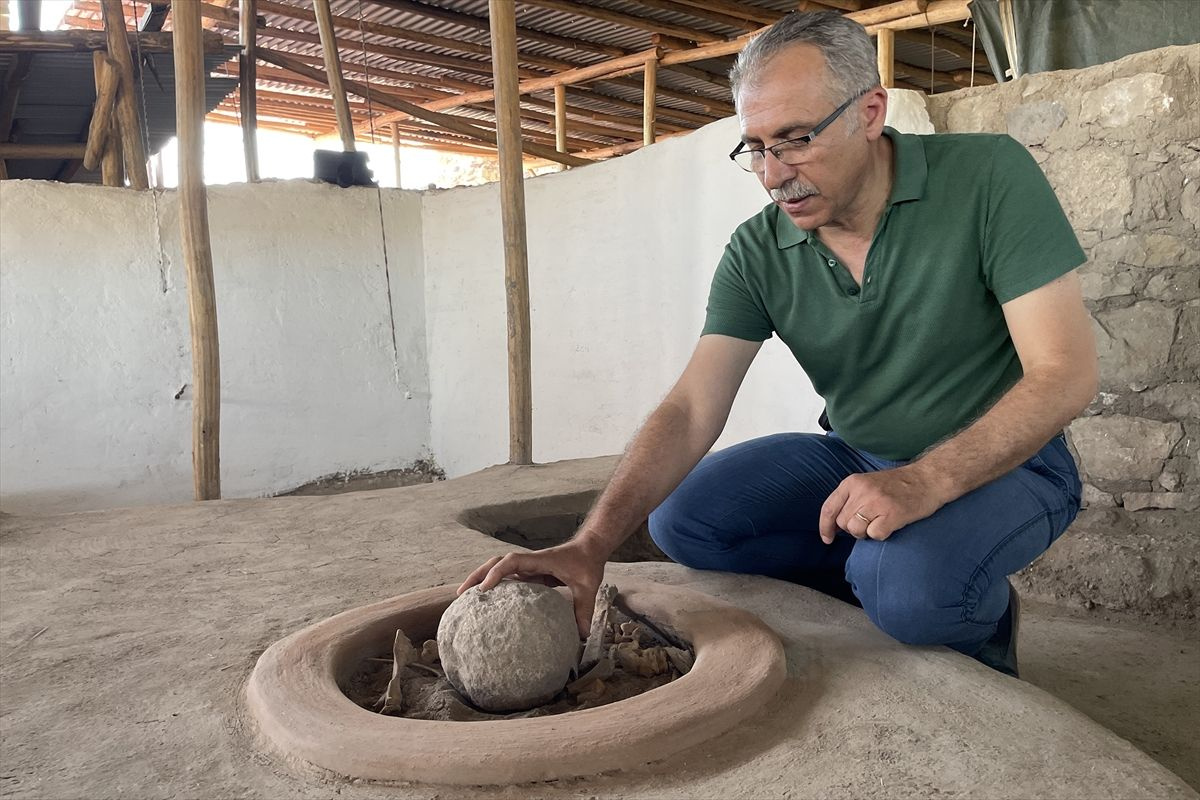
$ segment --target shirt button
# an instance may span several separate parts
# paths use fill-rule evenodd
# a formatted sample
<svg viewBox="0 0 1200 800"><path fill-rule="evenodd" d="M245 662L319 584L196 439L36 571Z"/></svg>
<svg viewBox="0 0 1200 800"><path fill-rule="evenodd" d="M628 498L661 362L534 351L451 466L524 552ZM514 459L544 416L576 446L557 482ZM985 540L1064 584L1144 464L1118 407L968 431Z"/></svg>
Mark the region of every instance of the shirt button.
<svg viewBox="0 0 1200 800"><path fill-rule="evenodd" d="M837 266L837 261L832 259L829 259L827 263L829 267L833 267Z"/></svg>
<svg viewBox="0 0 1200 800"><path fill-rule="evenodd" d="M855 287L850 287L847 291L848 295L853 296L857 295L859 293L859 289L856 285Z"/></svg>

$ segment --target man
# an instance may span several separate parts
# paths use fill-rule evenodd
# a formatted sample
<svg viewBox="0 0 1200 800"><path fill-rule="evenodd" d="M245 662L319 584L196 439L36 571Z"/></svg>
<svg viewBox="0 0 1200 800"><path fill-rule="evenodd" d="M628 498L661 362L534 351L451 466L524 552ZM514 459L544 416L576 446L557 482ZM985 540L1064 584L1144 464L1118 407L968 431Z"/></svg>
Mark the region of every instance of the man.
<svg viewBox="0 0 1200 800"><path fill-rule="evenodd" d="M633 439L607 488L574 539L556 548L490 559L460 586L490 588L507 576L566 584L573 593L580 630L585 631L606 558L648 515L652 537L675 561L691 567L767 575L811 586L861 605L875 625L903 643L945 644L1014 676L1017 599L1006 577L1029 564L1065 530L1079 509L1080 481L1060 431L1091 401L1097 386L1095 346L1074 269L1085 257L1038 165L1016 141L1001 135L902 135L884 127L888 94L879 85L874 50L863 27L833 12L790 14L747 45L731 74L743 139L731 157L758 178L774 202L735 231L713 279L704 331L681 378ZM744 375L764 341L774 333L788 345L827 404L828 435L784 433L747 442L702 458L719 436Z"/></svg>

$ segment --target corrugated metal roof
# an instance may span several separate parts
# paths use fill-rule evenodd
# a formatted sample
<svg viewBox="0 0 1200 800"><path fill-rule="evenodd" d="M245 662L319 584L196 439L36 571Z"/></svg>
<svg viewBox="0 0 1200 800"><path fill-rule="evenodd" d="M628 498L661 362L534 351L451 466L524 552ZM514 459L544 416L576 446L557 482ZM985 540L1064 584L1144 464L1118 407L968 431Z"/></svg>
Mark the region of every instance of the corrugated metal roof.
<svg viewBox="0 0 1200 800"><path fill-rule="evenodd" d="M96 97L92 56L90 52L33 53L30 72L21 87L14 118L14 140L24 143L53 144L84 142ZM171 55L146 55L141 72L139 105L144 123L148 155L157 152L175 135L175 83ZM6 162L10 178L60 179L68 162L60 161L13 159ZM212 111L236 86L236 79L209 77L206 82L206 109ZM99 183L99 172L87 172L80 167L70 180ZM205 65L210 70L229 59L229 55L205 54ZM6 71L16 59L13 54L0 53L0 70Z"/></svg>
<svg viewBox="0 0 1200 800"><path fill-rule="evenodd" d="M400 92L415 102L459 92L490 88L492 82L488 24L488 0L331 0L345 72L351 77ZM642 51L652 46L654 27L670 37L694 40L735 38L761 22L740 18L783 14L797 7L797 0L722 0L698 9L695 0L573 0L563 9L561 0L515 0L520 61L525 77L548 75L567 69L597 64L619 55ZM665 130L691 129L729 113L732 102L725 78L732 57L727 56L659 70L659 116ZM937 37L952 44L931 49L911 32L896 37L897 72L908 84L942 91L955 90L971 67L962 47L970 45L970 32L937 27ZM312 0L275 0L258 11L266 26L259 31L259 46L302 56L308 64L323 68L317 25L304 17L312 15ZM569 89L569 117L587 120L589 113L620 121L631 130L640 130L642 92L640 75L598 80ZM336 125L331 102L328 107L306 106L307 122L296 121L297 129L323 133L333 131ZM236 41L236 1L232 10L206 5L206 26ZM304 80L289 82L278 69L262 70L258 86L278 91L309 92ZM626 142L629 138L568 124L572 139L604 145ZM94 0L78 0L78 10L67 18L94 27L98 16ZM389 111L370 103L371 118L355 117L361 134L384 131L374 121ZM285 98L260 100L262 116L289 112ZM525 130L538 137L551 132L552 122L526 117ZM146 9L146 0L124 0L130 22ZM477 120L490 120L490 112L476 108L447 111ZM528 109L546 115L552 92L537 93L542 106ZM224 103L222 121L234 120L235 99ZM429 126L430 134L457 140L461 138ZM864 7L884 4L890 0L859 0ZM425 124L408 119L405 129ZM370 26L386 26L386 30L365 31Z"/></svg>

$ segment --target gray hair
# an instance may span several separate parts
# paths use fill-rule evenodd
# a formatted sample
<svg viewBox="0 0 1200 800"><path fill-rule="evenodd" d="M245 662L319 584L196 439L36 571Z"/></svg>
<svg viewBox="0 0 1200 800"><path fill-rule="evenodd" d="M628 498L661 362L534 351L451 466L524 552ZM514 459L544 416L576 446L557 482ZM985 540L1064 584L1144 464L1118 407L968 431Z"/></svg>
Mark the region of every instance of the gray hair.
<svg viewBox="0 0 1200 800"><path fill-rule="evenodd" d="M729 74L735 104L741 87L754 82L765 64L781 51L794 44L803 43L817 47L823 53L829 78L826 88L831 102L839 104L850 98L863 94L879 83L878 67L875 48L864 27L834 11L791 12L750 41L741 52Z"/></svg>

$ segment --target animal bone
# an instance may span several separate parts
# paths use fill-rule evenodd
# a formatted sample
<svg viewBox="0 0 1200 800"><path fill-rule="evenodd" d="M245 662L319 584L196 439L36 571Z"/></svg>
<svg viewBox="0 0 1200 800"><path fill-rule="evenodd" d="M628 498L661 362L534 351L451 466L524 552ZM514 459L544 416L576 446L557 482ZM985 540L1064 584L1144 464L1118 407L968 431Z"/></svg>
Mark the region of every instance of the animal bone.
<svg viewBox="0 0 1200 800"><path fill-rule="evenodd" d="M607 627L607 622L610 609L617 595L617 588L611 584L604 583L598 590L589 635L577 668L578 674L585 674L592 669L601 658L603 642Z"/></svg>
<svg viewBox="0 0 1200 800"><path fill-rule="evenodd" d="M376 702L379 713L400 712L403 704L402 684L399 676L402 670L416 659L418 654L415 648L402 630L397 629L393 645L393 665L391 678L384 693Z"/></svg>

